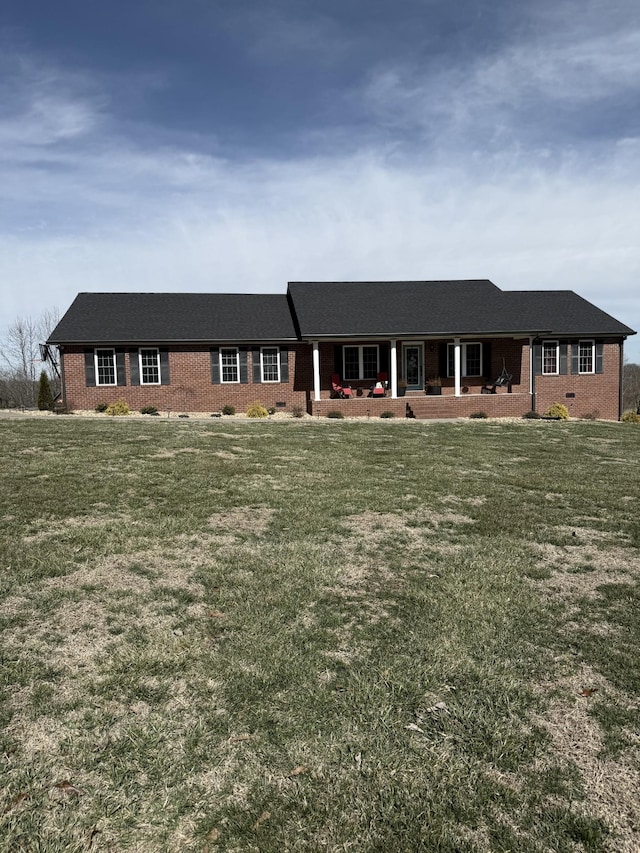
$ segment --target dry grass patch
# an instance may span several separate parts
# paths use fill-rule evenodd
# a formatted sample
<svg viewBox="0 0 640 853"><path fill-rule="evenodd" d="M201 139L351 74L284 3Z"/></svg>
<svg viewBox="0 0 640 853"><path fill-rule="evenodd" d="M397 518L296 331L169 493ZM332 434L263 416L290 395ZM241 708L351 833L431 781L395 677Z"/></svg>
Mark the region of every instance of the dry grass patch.
<svg viewBox="0 0 640 853"><path fill-rule="evenodd" d="M569 758L578 766L586 800L573 806L580 814L591 817L598 816L613 830L613 836L605 842L603 849L616 853L638 853L640 838L640 747L632 748L616 760L603 756L604 740L602 730L589 712L591 703L598 701L596 691L613 697L624 705L629 701L595 670L583 665L577 673L559 679L553 689L557 697L545 713L533 717L549 734L559 759L563 761ZM585 697L585 690L593 692Z"/></svg>
<svg viewBox="0 0 640 853"><path fill-rule="evenodd" d="M259 536L263 535L268 528L275 514L274 510L266 507L242 507L216 513L208 518L208 525L229 535L252 533Z"/></svg>

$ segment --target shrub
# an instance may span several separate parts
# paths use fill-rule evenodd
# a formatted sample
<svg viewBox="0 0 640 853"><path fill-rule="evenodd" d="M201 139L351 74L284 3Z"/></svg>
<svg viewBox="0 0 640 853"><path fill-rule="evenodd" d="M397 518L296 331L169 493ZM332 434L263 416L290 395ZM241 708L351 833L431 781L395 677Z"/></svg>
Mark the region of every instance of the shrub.
<svg viewBox="0 0 640 853"><path fill-rule="evenodd" d="M42 411L49 410L49 411L53 410L54 404L54 399L47 373L43 370L40 375L37 400L38 409Z"/></svg>
<svg viewBox="0 0 640 853"><path fill-rule="evenodd" d="M267 409L268 415L274 415L276 412L276 408L272 406Z"/></svg>
<svg viewBox="0 0 640 853"><path fill-rule="evenodd" d="M102 403L98 403L95 407L95 411L99 413L103 413L107 410L108 406L109 405L105 402L100 402Z"/></svg>
<svg viewBox="0 0 640 853"><path fill-rule="evenodd" d="M246 413L247 417L252 418L266 418L269 414L267 410L260 402L256 401L256 402L249 406Z"/></svg>
<svg viewBox="0 0 640 853"><path fill-rule="evenodd" d="M344 419L344 413L338 410L332 410L327 413L327 418L338 419Z"/></svg>
<svg viewBox="0 0 640 853"><path fill-rule="evenodd" d="M223 415L227 415L230 416L235 415L236 411L235 407L232 405L228 404L223 406L221 410Z"/></svg>
<svg viewBox="0 0 640 853"><path fill-rule="evenodd" d="M569 413L567 408L565 405L558 403L553 403L545 413L544 417L554 419L569 420Z"/></svg>
<svg viewBox="0 0 640 853"><path fill-rule="evenodd" d="M291 413L293 418L302 418L304 414L304 411L302 407L298 405L297 405L292 408L292 409Z"/></svg>
<svg viewBox="0 0 640 853"><path fill-rule="evenodd" d="M120 400L115 403L108 405L105 410L105 414L112 416L125 416L130 414L130 407L124 400Z"/></svg>
<svg viewBox="0 0 640 853"><path fill-rule="evenodd" d="M144 414L151 415L158 415L158 411L157 407L150 405L146 405L148 406L143 406L140 410L141 414L146 415Z"/></svg>
<svg viewBox="0 0 640 853"><path fill-rule="evenodd" d="M488 416L486 412L482 411L476 411L478 412L474 412L470 413L469 418L472 419L487 419Z"/></svg>
<svg viewBox="0 0 640 853"><path fill-rule="evenodd" d="M180 413L178 416L178 418L189 418L189 414L187 413Z"/></svg>
<svg viewBox="0 0 640 853"><path fill-rule="evenodd" d="M623 413L621 420L625 422L636 423L640 423L640 414L631 410L630 410Z"/></svg>
<svg viewBox="0 0 640 853"><path fill-rule="evenodd" d="M536 411L534 410L530 410L521 416L525 419L540 419L541 415Z"/></svg>
<svg viewBox="0 0 640 853"><path fill-rule="evenodd" d="M395 417L395 413L391 411L385 411L380 414L380 418L390 419Z"/></svg>

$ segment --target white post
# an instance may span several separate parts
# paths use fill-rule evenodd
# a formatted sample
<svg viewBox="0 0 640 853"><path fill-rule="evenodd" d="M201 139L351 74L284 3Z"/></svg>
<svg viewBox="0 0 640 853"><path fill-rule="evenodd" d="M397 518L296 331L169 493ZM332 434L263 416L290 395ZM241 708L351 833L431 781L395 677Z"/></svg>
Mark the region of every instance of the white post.
<svg viewBox="0 0 640 853"><path fill-rule="evenodd" d="M390 343L390 368L391 390L391 398L393 399L397 398L397 350L396 341L392 340Z"/></svg>
<svg viewBox="0 0 640 853"><path fill-rule="evenodd" d="M314 393L314 400L319 402L321 398L320 389L320 365L319 344L317 340L312 342L313 344L313 371Z"/></svg>
<svg viewBox="0 0 640 853"><path fill-rule="evenodd" d="M458 398L461 394L461 349L460 338L454 338L454 372L455 376L454 389L454 395Z"/></svg>
<svg viewBox="0 0 640 853"><path fill-rule="evenodd" d="M533 395L534 387L534 337L530 335L529 340L529 393Z"/></svg>

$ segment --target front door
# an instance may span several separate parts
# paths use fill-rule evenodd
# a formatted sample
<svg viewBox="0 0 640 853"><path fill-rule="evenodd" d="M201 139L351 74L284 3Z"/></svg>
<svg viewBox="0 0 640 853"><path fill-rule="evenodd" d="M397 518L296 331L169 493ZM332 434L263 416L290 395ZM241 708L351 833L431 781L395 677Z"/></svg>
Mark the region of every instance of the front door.
<svg viewBox="0 0 640 853"><path fill-rule="evenodd" d="M424 362L423 355L423 347L422 343L405 343L403 346L403 376L407 383L407 390L423 390L424 386L423 366Z"/></svg>

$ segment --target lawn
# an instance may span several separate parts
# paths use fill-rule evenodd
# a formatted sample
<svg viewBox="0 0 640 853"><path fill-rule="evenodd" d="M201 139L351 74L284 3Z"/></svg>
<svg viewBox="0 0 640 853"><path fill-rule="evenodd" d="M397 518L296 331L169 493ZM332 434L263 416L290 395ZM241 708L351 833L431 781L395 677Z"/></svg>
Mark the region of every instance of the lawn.
<svg viewBox="0 0 640 853"><path fill-rule="evenodd" d="M261 422L54 418L0 419L2 483L0 502L3 763L0 808L0 851L211 851L426 851L430 853L633 851L640 849L639 767L640 428L632 424L577 422Z"/></svg>

